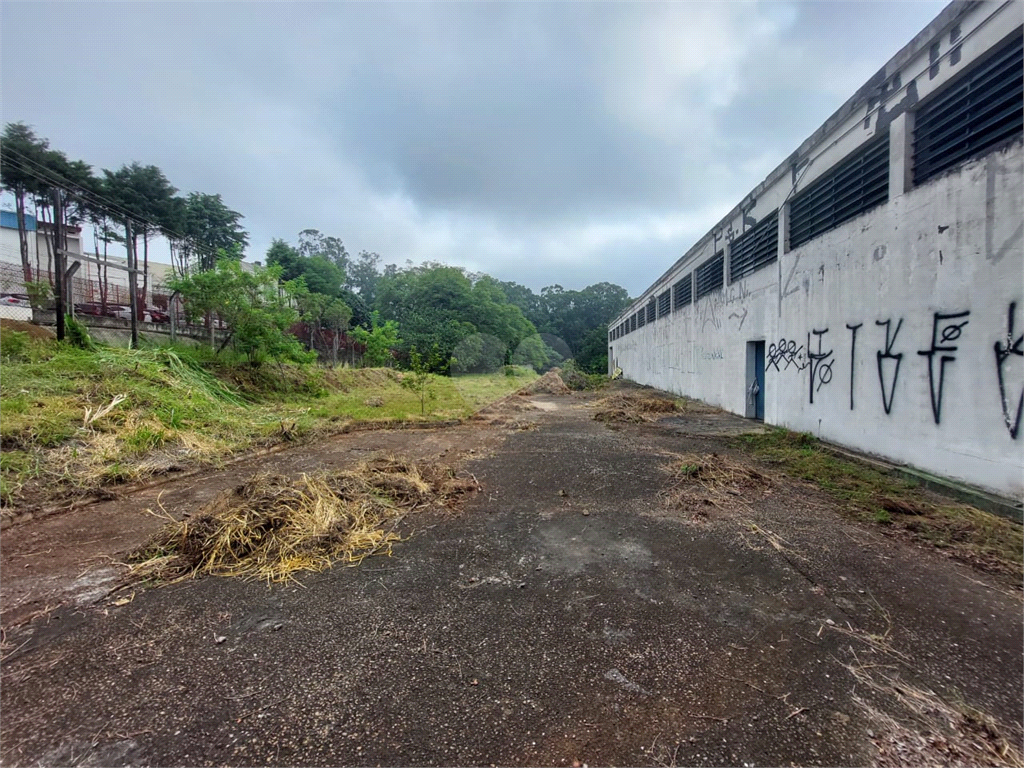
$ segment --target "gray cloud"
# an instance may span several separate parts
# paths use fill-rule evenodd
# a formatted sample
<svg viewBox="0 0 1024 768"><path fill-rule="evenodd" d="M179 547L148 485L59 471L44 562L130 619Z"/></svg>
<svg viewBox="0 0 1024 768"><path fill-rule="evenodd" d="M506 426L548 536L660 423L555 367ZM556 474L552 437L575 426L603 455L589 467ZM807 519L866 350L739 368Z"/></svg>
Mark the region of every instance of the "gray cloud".
<svg viewBox="0 0 1024 768"><path fill-rule="evenodd" d="M222 193L229 204L244 213L253 237L249 257L259 260L273 237L293 238L302 228L315 227L343 238L351 250L377 250L388 263L440 259L539 287L556 282L571 288L609 279L639 293L941 9L940 2L897 3L316 3L4 3L2 9L3 120L24 120L70 155L104 168L136 160L159 165L179 188ZM68 59L40 54L40 29L64 29Z"/></svg>

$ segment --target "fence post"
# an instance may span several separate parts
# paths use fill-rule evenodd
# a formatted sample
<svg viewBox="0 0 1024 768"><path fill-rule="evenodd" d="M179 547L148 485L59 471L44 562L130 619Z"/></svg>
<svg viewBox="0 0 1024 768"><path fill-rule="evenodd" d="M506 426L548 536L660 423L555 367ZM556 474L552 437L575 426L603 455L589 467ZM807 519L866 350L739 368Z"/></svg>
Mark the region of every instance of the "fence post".
<svg viewBox="0 0 1024 768"><path fill-rule="evenodd" d="M136 259L130 219L125 219L125 243L127 251L127 258L129 269L129 293L131 344L131 349L138 349L138 309Z"/></svg>
<svg viewBox="0 0 1024 768"><path fill-rule="evenodd" d="M76 261L64 272L64 278L66 289L68 314L75 318L74 289L74 285L73 278L81 266L81 261ZM66 258L62 253L62 259Z"/></svg>
<svg viewBox="0 0 1024 768"><path fill-rule="evenodd" d="M172 344L176 343L177 337L177 298L180 292L176 291L170 295L168 302L168 312L170 320L170 332Z"/></svg>
<svg viewBox="0 0 1024 768"><path fill-rule="evenodd" d="M55 288L56 335L58 340L65 340L65 323L64 319L65 301L65 295L63 277L63 254L64 246L62 240L62 207L61 192L59 188L55 188L52 195L54 208L53 225Z"/></svg>

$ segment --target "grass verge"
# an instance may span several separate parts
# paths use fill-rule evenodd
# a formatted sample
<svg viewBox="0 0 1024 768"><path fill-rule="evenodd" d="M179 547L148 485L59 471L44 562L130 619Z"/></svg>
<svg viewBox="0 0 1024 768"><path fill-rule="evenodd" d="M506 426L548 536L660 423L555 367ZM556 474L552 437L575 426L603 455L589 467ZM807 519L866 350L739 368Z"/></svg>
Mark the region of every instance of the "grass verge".
<svg viewBox="0 0 1024 768"><path fill-rule="evenodd" d="M841 503L838 508L859 519L908 536L916 541L930 544L985 571L1006 573L1019 577L1022 573L1024 546L1024 529L1018 524L968 505L946 500L921 488L916 482L888 473L859 462L838 457L824 449L812 435L773 428L763 433L744 435L736 439L736 443L764 462L795 478L813 483Z"/></svg>
<svg viewBox="0 0 1024 768"><path fill-rule="evenodd" d="M527 369L457 378L433 377L428 414L422 415L419 395L402 385L403 373L388 369L325 369L308 366L266 364L258 368L210 359L208 351L186 347L131 350L111 348L85 351L47 339L29 340L4 360L0 385L0 503L8 512L23 506L93 492L110 485L203 465L214 465L239 452L288 440L300 440L334 432L354 422L436 421L463 418L536 377Z"/></svg>

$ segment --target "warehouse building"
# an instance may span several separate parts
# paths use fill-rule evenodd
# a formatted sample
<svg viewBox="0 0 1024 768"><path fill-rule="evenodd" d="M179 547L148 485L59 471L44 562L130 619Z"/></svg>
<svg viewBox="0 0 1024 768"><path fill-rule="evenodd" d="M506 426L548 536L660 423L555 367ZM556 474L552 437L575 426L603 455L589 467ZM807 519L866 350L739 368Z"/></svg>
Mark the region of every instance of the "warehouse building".
<svg viewBox="0 0 1024 768"><path fill-rule="evenodd" d="M609 326L609 363L630 380L699 399L732 412L798 431L1020 499L1024 494L1024 188L1024 52L1022 42L1023 1L953 3L878 72L823 125Z"/></svg>

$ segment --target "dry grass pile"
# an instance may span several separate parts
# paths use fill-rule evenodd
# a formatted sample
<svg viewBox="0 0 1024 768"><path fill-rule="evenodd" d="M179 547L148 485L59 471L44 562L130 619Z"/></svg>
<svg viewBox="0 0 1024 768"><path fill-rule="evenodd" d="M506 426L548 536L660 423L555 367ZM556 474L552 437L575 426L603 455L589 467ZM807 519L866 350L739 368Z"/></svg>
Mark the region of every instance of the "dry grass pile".
<svg viewBox="0 0 1024 768"><path fill-rule="evenodd" d="M640 423L654 419L663 414L676 412L675 400L646 393L634 392L621 392L600 400L595 404L596 410L593 419L607 423Z"/></svg>
<svg viewBox="0 0 1024 768"><path fill-rule="evenodd" d="M1024 766L1020 732L1008 738L992 717L967 705L952 705L943 700L933 691L919 688L903 680L877 671L877 665L862 666L849 664L848 669L860 685L875 698L899 705L898 719L874 706L861 696L854 695L853 699L865 712L873 723L873 743L877 750L875 765L895 768L906 765L933 766Z"/></svg>
<svg viewBox="0 0 1024 768"><path fill-rule="evenodd" d="M746 502L753 498L760 498L770 492L771 479L750 466L714 453L709 455L682 454L672 468L672 480L669 488L661 493L663 500L670 508L690 511L700 517L706 516L708 507L724 508L729 507L746 506Z"/></svg>
<svg viewBox="0 0 1024 768"><path fill-rule="evenodd" d="M303 475L295 480L279 476L257 475L233 490L221 494L196 514L179 521L171 520L148 544L131 555L129 577L135 580L152 579L175 581L204 574L256 577L271 582L290 580L298 571L322 571L337 561L355 565L372 554L390 554L393 543L400 540L397 527L409 513L433 506L450 506L461 496L478 488L475 478L459 477L447 467L412 462L392 457L370 460L352 471Z"/></svg>
<svg viewBox="0 0 1024 768"><path fill-rule="evenodd" d="M539 394L562 395L571 394L571 390L566 385L560 375L560 369L554 368L549 371L518 391L520 395L534 395Z"/></svg>

